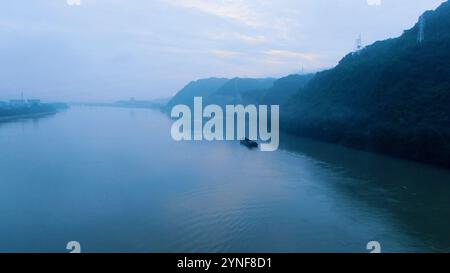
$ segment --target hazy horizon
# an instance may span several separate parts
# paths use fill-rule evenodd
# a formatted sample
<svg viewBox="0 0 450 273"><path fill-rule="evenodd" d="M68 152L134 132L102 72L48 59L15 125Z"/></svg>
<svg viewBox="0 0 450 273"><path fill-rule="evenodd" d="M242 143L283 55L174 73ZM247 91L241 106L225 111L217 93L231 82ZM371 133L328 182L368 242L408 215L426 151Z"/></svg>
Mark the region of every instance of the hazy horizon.
<svg viewBox="0 0 450 273"><path fill-rule="evenodd" d="M212 1L190 0L160 0L150 1L126 0L53 0L31 1L18 0L0 2L0 100L17 99L23 91L25 98L40 98L46 100L75 101L112 101L134 97L138 99L150 99L170 97L190 81L202 78L217 77L277 77L300 72L302 68L307 72L333 67L344 55L353 50L356 37L361 34L365 45L381 40L398 36L413 25L424 11L436 8L444 0L388 0L308 1L286 0L276 1L216 0Z"/></svg>

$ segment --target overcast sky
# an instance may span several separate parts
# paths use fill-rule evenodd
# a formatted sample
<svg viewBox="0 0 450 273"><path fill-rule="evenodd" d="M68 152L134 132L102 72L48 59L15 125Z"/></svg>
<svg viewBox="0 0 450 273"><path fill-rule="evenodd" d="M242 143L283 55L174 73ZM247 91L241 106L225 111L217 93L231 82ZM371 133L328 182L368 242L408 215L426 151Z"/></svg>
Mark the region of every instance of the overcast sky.
<svg viewBox="0 0 450 273"><path fill-rule="evenodd" d="M191 80L209 77L250 77L281 76L302 71L312 71L332 67L346 54L354 48L356 38L361 33L364 44L400 35L404 29L411 28L425 10L436 8L444 0L1 0L0 5L0 100L20 97L20 91L28 98L40 98L48 100L81 101L111 101L133 97L140 99L148 99L171 96Z"/></svg>

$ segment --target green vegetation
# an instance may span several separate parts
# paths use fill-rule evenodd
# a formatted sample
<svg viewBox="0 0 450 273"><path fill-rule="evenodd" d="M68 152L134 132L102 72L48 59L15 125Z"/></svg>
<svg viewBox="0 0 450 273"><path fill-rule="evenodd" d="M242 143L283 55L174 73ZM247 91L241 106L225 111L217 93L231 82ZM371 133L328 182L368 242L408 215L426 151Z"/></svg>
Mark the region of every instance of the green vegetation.
<svg viewBox="0 0 450 273"><path fill-rule="evenodd" d="M411 159L444 165L450 167L450 10L450 2L446 2L434 12L425 12L425 40L419 44L417 40L419 28L418 24L398 38L378 42L357 53L348 55L333 69L319 73L287 103L283 107L281 112L284 129L298 134L362 149L380 152Z"/></svg>
<svg viewBox="0 0 450 273"><path fill-rule="evenodd" d="M274 82L273 87L265 91L260 101L261 104L270 105L281 105L285 103L302 88L313 78L315 74L311 74L299 75L295 74L282 78L281 78Z"/></svg>
<svg viewBox="0 0 450 273"><path fill-rule="evenodd" d="M291 75L275 81L271 79L209 79L192 82L177 94L169 103L165 109L167 114L175 104L192 105L194 96L202 96L206 104L280 104L281 129L297 134L347 146L450 167L450 2L446 1L437 10L426 12L423 16L425 23L424 32L426 37L422 42L418 41L419 24L404 32L400 37L374 43L358 52L349 54L343 58L335 68L314 74L304 75Z"/></svg>

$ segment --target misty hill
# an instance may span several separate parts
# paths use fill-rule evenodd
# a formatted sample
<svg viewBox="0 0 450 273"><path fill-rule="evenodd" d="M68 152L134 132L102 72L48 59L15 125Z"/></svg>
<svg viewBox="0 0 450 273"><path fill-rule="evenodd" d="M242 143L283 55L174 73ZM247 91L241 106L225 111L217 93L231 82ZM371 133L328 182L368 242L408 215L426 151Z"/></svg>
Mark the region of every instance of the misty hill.
<svg viewBox="0 0 450 273"><path fill-rule="evenodd" d="M265 94L265 91L273 86L275 79L273 78L233 78L225 83L224 85L215 92L208 96L204 98L205 103L210 104L226 105L227 104L258 104Z"/></svg>
<svg viewBox="0 0 450 273"><path fill-rule="evenodd" d="M313 78L315 74L308 74L302 75L294 74L286 77L281 78L275 81L272 87L266 91L260 99L261 104L271 105L276 104L274 105L279 105L284 103L291 97L295 94L309 82Z"/></svg>
<svg viewBox="0 0 450 273"><path fill-rule="evenodd" d="M170 113L171 109L176 105L181 104L192 106L194 97L202 97L205 104L216 104L220 105L233 104L246 104L253 103L257 104L263 97L268 89L273 86L275 79L271 78L256 79L248 78L235 78L230 80L221 78L211 78L195 81L190 83L177 93L168 103L164 109L166 113Z"/></svg>
<svg viewBox="0 0 450 273"><path fill-rule="evenodd" d="M167 104L164 109L165 112L170 114L171 109L176 105L180 104L189 105L193 105L193 98L196 96L202 97L206 97L217 91L221 87L230 79L220 78L210 78L208 79L203 79L191 82L178 92Z"/></svg>
<svg viewBox="0 0 450 273"><path fill-rule="evenodd" d="M450 11L450 2L445 2L437 10L424 13L424 42L418 42L420 22L398 38L377 42L356 53L346 55L335 68L318 73L313 79L284 105L281 113L283 128L298 134L308 136L331 142L373 151L381 152L406 158L444 165L450 168Z"/></svg>

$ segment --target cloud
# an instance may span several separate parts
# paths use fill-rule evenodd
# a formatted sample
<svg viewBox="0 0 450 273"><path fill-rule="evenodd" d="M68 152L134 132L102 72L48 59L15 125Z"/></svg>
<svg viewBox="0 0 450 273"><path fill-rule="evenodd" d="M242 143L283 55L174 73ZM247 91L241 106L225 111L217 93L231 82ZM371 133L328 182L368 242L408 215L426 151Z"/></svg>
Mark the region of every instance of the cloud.
<svg viewBox="0 0 450 273"><path fill-rule="evenodd" d="M436 7L445 0L396 0L389 8L381 9L388 1L364 0L340 1L318 0L146 0L48 0L44 1L0 1L0 58L2 62L0 77L0 89L22 89L27 93L39 95L40 90L48 90L56 96L67 99L107 99L116 100L129 96L127 92L133 92L136 97L167 96L192 79L214 76L280 76L300 70L313 71L333 66L353 48L353 41L358 34L362 33L366 44L401 34L403 30L416 23L418 17L424 10ZM87 12L68 12L89 4ZM71 78L65 78L66 72L58 67L69 67ZM23 16L23 9L29 10L35 16ZM35 74L36 70L53 72ZM87 94L78 96L79 89ZM23 37L29 37L30 41L23 41ZM28 81L23 81L23 75L27 76ZM61 48L59 55L53 53ZM45 45L36 47L40 42ZM20 53L13 53L22 48Z"/></svg>
<svg viewBox="0 0 450 273"><path fill-rule="evenodd" d="M318 56L316 54L310 53L305 53L292 51L282 50L276 50L272 49L264 53L269 56L280 59L300 59L309 61L314 62L318 60Z"/></svg>
<svg viewBox="0 0 450 273"><path fill-rule="evenodd" d="M373 6L380 6L382 4L382 0L366 0L368 5Z"/></svg>
<svg viewBox="0 0 450 273"><path fill-rule="evenodd" d="M309 71L315 70L323 68L325 64L322 61L322 60L318 54L310 52L302 52L274 49L270 49L272 50L265 51L263 55L266 56L261 59L264 64L271 67L275 72L277 68L279 71L283 71L285 69L299 69L302 67Z"/></svg>
<svg viewBox="0 0 450 273"><path fill-rule="evenodd" d="M255 10L248 4L251 2L240 0L171 0L162 0L165 2L172 5L185 8L189 8L198 10L204 13L212 15L228 20L242 24L252 27L258 27L263 25L264 21L259 18L257 13L253 11Z"/></svg>
<svg viewBox="0 0 450 273"><path fill-rule="evenodd" d="M268 41L267 37L266 37L262 35L249 35L243 34L236 32L212 32L207 34L208 38L213 40L222 41L234 41L241 42L247 44L253 45L266 43Z"/></svg>
<svg viewBox="0 0 450 273"><path fill-rule="evenodd" d="M240 56L241 54L240 52L225 50L210 50L209 53L216 56L221 57L229 58L232 57Z"/></svg>
<svg viewBox="0 0 450 273"><path fill-rule="evenodd" d="M81 4L81 0L66 0L66 3L70 6L80 6Z"/></svg>

